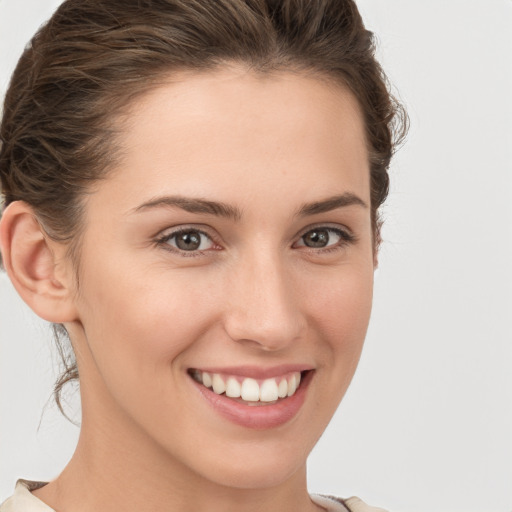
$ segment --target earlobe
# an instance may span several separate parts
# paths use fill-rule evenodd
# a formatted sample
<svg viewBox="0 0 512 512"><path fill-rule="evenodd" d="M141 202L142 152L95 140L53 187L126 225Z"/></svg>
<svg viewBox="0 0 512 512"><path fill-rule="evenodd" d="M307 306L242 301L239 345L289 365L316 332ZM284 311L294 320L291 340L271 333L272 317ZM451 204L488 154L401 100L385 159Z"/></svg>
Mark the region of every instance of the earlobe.
<svg viewBox="0 0 512 512"><path fill-rule="evenodd" d="M50 322L59 323L70 322L76 318L73 298L71 273L65 269L65 248L60 244L50 241L37 219L32 209L27 203L20 201L15 201L8 206L4 212L0 224L0 244L4 266L15 288L22 298L37 315Z"/></svg>

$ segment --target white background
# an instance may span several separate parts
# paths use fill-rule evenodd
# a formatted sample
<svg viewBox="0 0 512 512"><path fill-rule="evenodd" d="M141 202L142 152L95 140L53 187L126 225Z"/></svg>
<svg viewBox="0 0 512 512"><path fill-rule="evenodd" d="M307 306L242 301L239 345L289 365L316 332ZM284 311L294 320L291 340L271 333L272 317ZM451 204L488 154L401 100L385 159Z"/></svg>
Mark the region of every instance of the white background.
<svg viewBox="0 0 512 512"><path fill-rule="evenodd" d="M380 58L409 110L412 126L407 145L400 152L392 168L393 189L386 207L385 240L377 273L374 312L361 364L350 391L310 460L310 485L311 491L363 497L366 501L399 512L474 512L512 511L512 30L512 0L359 0L367 26L378 34ZM51 404L42 412L51 391L54 375L49 328L35 319L14 293L3 274L0 279L0 501L11 493L17 477L45 480L56 476L72 453L78 430L65 421ZM4 92L15 61L36 27L61 3L57 0L0 0L0 94Z"/></svg>

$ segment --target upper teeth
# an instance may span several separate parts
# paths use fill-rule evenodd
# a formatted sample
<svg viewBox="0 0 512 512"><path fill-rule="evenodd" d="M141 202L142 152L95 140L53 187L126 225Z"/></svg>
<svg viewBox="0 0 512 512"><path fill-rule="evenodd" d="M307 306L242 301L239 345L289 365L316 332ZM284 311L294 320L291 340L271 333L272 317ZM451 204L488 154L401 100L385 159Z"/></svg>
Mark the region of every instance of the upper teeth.
<svg viewBox="0 0 512 512"><path fill-rule="evenodd" d="M254 402L258 401L265 402L272 402L278 400L278 398L290 397L296 392L301 380L301 376L300 372L295 372L286 376L271 378L260 381L247 377L247 378L223 375L216 373L201 372L197 370L192 373L195 380L212 389L217 394L225 393L227 397L236 398L241 398L246 401Z"/></svg>

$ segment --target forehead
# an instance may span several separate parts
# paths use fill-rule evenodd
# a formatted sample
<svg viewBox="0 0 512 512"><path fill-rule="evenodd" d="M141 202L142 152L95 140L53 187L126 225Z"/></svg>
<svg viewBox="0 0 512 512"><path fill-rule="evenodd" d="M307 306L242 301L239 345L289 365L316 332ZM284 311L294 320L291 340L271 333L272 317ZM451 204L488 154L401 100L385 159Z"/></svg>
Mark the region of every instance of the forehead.
<svg viewBox="0 0 512 512"><path fill-rule="evenodd" d="M184 72L143 96L133 103L122 123L119 139L122 155L113 178L118 195L126 188L124 198L133 199L134 190L147 198L165 191L171 193L178 187L181 194L201 195L224 188L222 200L249 197L266 185L276 197L285 192L289 194L291 184L297 189L302 182L310 194L331 195L334 184L339 184L339 193L354 192L369 202L369 169L363 122L357 101L349 91L340 85L311 75L286 72L262 74L242 69L227 68L203 73Z"/></svg>

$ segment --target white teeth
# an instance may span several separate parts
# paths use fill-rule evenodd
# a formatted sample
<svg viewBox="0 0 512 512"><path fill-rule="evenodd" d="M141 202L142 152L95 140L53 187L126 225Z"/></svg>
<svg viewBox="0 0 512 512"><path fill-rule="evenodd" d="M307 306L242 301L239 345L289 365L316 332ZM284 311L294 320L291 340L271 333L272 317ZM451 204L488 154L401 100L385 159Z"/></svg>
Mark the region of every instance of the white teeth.
<svg viewBox="0 0 512 512"><path fill-rule="evenodd" d="M215 393L220 395L226 391L226 384L225 384L223 379L222 378L219 374L214 374L212 380L212 384L213 390Z"/></svg>
<svg viewBox="0 0 512 512"><path fill-rule="evenodd" d="M300 373L296 372L298 373L295 373L289 378L288 383L288 396L290 396L294 394L297 388L300 383Z"/></svg>
<svg viewBox="0 0 512 512"><path fill-rule="evenodd" d="M296 392L301 380L301 375L299 371L294 373L287 379L282 377L278 385L275 378L266 379L262 381L260 386L257 380L250 378L243 379L241 385L237 377L231 376L226 378L221 375L216 373L212 374L195 370L191 374L194 379L208 388L212 388L215 393L220 395L224 393L231 398L241 398L245 401L250 402L274 402L280 398L290 397Z"/></svg>
<svg viewBox="0 0 512 512"><path fill-rule="evenodd" d="M202 381L203 385L209 388L212 387L212 378L210 374L206 372L205 371L202 375Z"/></svg>
<svg viewBox="0 0 512 512"><path fill-rule="evenodd" d="M263 381L259 394L259 399L264 402L270 402L274 401L278 399L278 387L275 379L268 379Z"/></svg>
<svg viewBox="0 0 512 512"><path fill-rule="evenodd" d="M250 378L246 378L243 382L241 388L241 398L246 401L258 401L260 397L260 388L256 380Z"/></svg>
<svg viewBox="0 0 512 512"><path fill-rule="evenodd" d="M294 394L296 390L296 382L295 377L293 374L288 380L288 391L287 395L290 396Z"/></svg>
<svg viewBox="0 0 512 512"><path fill-rule="evenodd" d="M241 386L237 380L233 377L229 377L226 384L226 396L233 398L239 398L241 395Z"/></svg>
<svg viewBox="0 0 512 512"><path fill-rule="evenodd" d="M278 387L278 396L279 398L283 398L287 396L288 394L288 384L287 379L282 379Z"/></svg>

